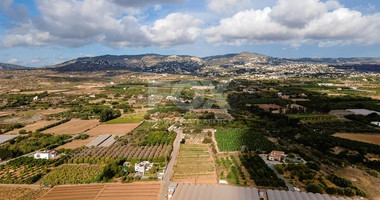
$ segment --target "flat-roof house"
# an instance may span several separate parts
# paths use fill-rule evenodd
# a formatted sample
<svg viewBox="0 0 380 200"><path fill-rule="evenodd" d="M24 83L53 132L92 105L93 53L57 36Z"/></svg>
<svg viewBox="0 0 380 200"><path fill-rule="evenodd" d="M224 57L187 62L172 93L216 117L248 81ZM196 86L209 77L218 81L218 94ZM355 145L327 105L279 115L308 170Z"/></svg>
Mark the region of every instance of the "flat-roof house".
<svg viewBox="0 0 380 200"><path fill-rule="evenodd" d="M54 151L39 151L35 153L34 156L35 159L54 159L57 155L58 154Z"/></svg>
<svg viewBox="0 0 380 200"><path fill-rule="evenodd" d="M135 166L135 171L138 172L142 173L143 176L145 172L150 170L153 166L153 163L151 163L148 161L141 161L143 162L136 163Z"/></svg>
<svg viewBox="0 0 380 200"><path fill-rule="evenodd" d="M275 151L275 150L271 152L268 156L268 160L273 161L281 161L286 158L285 152L281 151Z"/></svg>

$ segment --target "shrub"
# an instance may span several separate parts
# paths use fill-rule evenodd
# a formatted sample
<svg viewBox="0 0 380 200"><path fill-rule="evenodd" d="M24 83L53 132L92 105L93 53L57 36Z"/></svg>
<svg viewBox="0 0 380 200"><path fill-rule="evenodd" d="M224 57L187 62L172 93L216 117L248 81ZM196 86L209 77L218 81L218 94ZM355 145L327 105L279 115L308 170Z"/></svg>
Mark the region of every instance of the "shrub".
<svg viewBox="0 0 380 200"><path fill-rule="evenodd" d="M308 192L317 193L321 193L323 192L323 188L319 185L314 183L310 183L312 184L308 184L306 187L306 189Z"/></svg>

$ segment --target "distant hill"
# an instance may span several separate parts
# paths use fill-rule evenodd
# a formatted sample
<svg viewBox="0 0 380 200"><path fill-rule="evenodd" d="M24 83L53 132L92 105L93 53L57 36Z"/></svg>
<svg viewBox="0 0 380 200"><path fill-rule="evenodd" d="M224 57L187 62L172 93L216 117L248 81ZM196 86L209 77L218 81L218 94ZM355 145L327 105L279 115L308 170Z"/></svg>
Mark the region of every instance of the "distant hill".
<svg viewBox="0 0 380 200"><path fill-rule="evenodd" d="M28 69L28 67L21 66L17 65L4 63L0 63L0 70L15 70Z"/></svg>
<svg viewBox="0 0 380 200"><path fill-rule="evenodd" d="M230 54L213 56L201 58L192 56L180 55L162 55L154 54L132 55L122 55L118 56L114 55L107 55L92 57L86 57L74 59L63 63L48 67L49 68L61 72L76 72L95 71L118 70L127 70L141 72L163 73L182 74L192 74L197 72L208 66L219 66L224 68L228 68L236 65L243 66L248 65L252 66L261 65L278 66L295 63L310 63L325 64L336 67L343 65L347 68L347 66L355 65L355 69L360 67L360 65L380 65L380 58L279 58L248 52L243 52L238 54ZM367 67L362 69L369 69Z"/></svg>
<svg viewBox="0 0 380 200"><path fill-rule="evenodd" d="M186 56L169 56L153 54L146 54L144 55L124 55L120 56L108 55L94 57L90 57L80 58L72 60L50 67L51 69L56 70L61 72L80 71L90 71L113 70L126 70L146 72L165 73L183 74L187 74L192 73L200 69L204 66L204 62L200 58L196 57Z"/></svg>
<svg viewBox="0 0 380 200"><path fill-rule="evenodd" d="M368 57L356 57L352 58L295 58L285 59L289 61L300 62L320 63L335 64L346 64L344 65L350 64L354 65L355 64L375 64L380 65L380 57L376 57L372 58Z"/></svg>

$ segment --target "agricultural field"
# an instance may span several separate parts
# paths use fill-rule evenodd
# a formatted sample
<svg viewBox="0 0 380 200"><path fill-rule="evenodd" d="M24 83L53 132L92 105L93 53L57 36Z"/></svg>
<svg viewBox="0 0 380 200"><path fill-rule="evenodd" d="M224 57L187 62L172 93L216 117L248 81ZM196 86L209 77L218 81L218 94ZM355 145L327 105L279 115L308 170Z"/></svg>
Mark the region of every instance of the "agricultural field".
<svg viewBox="0 0 380 200"><path fill-rule="evenodd" d="M126 134L130 132L140 125L140 123L129 123L127 124L102 124L95 126L97 127L92 128L84 133L91 136L95 136L107 134Z"/></svg>
<svg viewBox="0 0 380 200"><path fill-rule="evenodd" d="M132 183L122 184L118 183L100 184L78 185L62 185L56 186L39 200L55 200L78 199L87 199L100 200L117 199L140 200L157 200L158 196L161 186L161 182L136 182Z"/></svg>
<svg viewBox="0 0 380 200"><path fill-rule="evenodd" d="M237 129L222 129L215 132L215 138L217 142L218 147L220 151L241 151L245 150L252 151L270 151L274 149L275 145L270 141L266 137L260 133L246 129L245 130Z"/></svg>
<svg viewBox="0 0 380 200"><path fill-rule="evenodd" d="M164 162L169 155L172 149L171 145L141 146L135 146L127 145L115 144L109 147L105 147L85 148L78 151L72 155L70 162L80 162L86 159L97 159L97 161L105 160L105 158L112 159L119 158L127 158L127 160L134 159L132 158L145 159Z"/></svg>
<svg viewBox="0 0 380 200"><path fill-rule="evenodd" d="M54 185L65 184L79 184L96 182L100 181L101 176L100 174L102 173L104 166L100 165L94 165L83 164L79 165L62 165L54 169L49 173L42 178L41 181L42 184Z"/></svg>
<svg viewBox="0 0 380 200"><path fill-rule="evenodd" d="M380 145L380 134L368 134L350 133L337 133L333 135L333 136L341 138L345 138L346 139L358 141L368 143L379 145Z"/></svg>
<svg viewBox="0 0 380 200"><path fill-rule="evenodd" d="M36 160L30 157L23 157L18 159L17 159L10 162L5 165L0 165L0 183L11 184L30 184L34 183L40 179L43 175L48 173L51 168L52 170L53 164L57 160Z"/></svg>
<svg viewBox="0 0 380 200"><path fill-rule="evenodd" d="M0 195L0 200L35 200L42 196L49 191L48 190L47 188L41 188L40 186L36 185L3 185L1 186L0 187L0 191L1 197Z"/></svg>
<svg viewBox="0 0 380 200"><path fill-rule="evenodd" d="M7 132L6 134L11 134L11 135L15 134L19 134L20 130L25 130L27 132L32 131L30 132L34 132L39 129L50 125L58 122L58 120L41 120L43 121L39 121L32 124L29 124L24 127L17 129L15 129L12 131Z"/></svg>
<svg viewBox="0 0 380 200"><path fill-rule="evenodd" d="M335 121L343 121L343 120L336 117L337 116L327 115L328 114L324 115L308 114L291 114L287 116L289 116L293 118L299 119L301 123L311 123L309 124L316 123L330 122Z"/></svg>
<svg viewBox="0 0 380 200"><path fill-rule="evenodd" d="M209 145L199 144L181 144L178 157L175 163L174 169L173 182L182 182L204 184L213 184L217 183L217 177L215 169L213 157L210 154L211 151Z"/></svg>
<svg viewBox="0 0 380 200"><path fill-rule="evenodd" d="M251 184L251 181L247 180L247 178L246 174L241 166L238 159L240 159L235 155L231 155L225 154L227 155L220 155L216 158L217 170L219 178L219 179L223 180L227 180L229 184L238 185L243 185L248 186L246 185Z"/></svg>
<svg viewBox="0 0 380 200"><path fill-rule="evenodd" d="M145 112L141 112L139 113L131 113L125 114L118 118L110 120L111 121L103 122L106 124L116 124L133 123L139 123L144 120Z"/></svg>
<svg viewBox="0 0 380 200"><path fill-rule="evenodd" d="M57 135L66 134L73 135L77 134L82 133L95 127L100 124L98 120L88 120L72 119L70 121L52 128L45 130L44 133L49 133Z"/></svg>
<svg viewBox="0 0 380 200"><path fill-rule="evenodd" d="M76 139L72 141L60 146L56 148L56 150L63 149L76 149L76 148L84 146L88 144L95 139L97 138L94 136L91 137L87 137L89 138L83 140L79 139Z"/></svg>

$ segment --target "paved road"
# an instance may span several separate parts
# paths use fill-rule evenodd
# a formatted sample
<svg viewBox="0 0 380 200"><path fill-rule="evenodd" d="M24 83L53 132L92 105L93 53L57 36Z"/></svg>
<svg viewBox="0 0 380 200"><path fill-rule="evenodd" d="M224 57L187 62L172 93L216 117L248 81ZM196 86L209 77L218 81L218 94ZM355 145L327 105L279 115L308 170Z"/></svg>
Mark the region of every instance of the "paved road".
<svg viewBox="0 0 380 200"><path fill-rule="evenodd" d="M176 129L174 130L177 134L177 136L173 144L173 150L168 164L163 178L163 183L160 192L159 200L163 200L166 199L166 196L170 182L170 179L173 173L173 169L175 161L176 158L179 152L180 142L182 138L183 129Z"/></svg>

